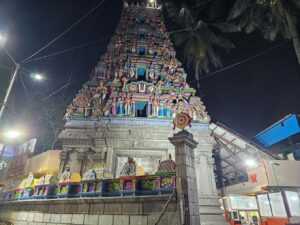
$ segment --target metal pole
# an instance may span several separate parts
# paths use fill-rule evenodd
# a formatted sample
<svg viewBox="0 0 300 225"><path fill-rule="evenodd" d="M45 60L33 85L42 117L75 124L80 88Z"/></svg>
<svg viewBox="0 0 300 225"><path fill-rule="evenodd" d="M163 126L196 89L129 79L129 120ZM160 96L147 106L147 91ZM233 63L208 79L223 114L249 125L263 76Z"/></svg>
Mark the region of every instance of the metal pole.
<svg viewBox="0 0 300 225"><path fill-rule="evenodd" d="M20 65L18 64L16 64L16 66L15 70L11 79L7 90L6 93L0 112L0 122L1 122L4 111L7 104L10 93L12 89L14 83L16 79L18 71L19 71Z"/></svg>

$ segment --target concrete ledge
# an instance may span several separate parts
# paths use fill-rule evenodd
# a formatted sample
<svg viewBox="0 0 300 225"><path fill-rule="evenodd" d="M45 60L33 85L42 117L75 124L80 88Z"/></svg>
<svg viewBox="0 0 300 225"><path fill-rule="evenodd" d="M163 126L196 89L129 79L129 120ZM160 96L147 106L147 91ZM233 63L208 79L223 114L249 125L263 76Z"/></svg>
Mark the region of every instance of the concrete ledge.
<svg viewBox="0 0 300 225"><path fill-rule="evenodd" d="M30 200L26 200L3 202L0 203L0 213L4 211L15 212L21 211L32 212L44 213L59 214L86 214L109 215L130 215L155 214L159 214L163 208L169 197L170 196L151 196L147 197L143 196L144 197L116 198L90 198L68 199L50 199ZM168 206L166 210L166 214L171 213L176 213L177 209L177 202L176 198L173 198ZM41 221L39 214L38 214L35 220L37 222Z"/></svg>
<svg viewBox="0 0 300 225"><path fill-rule="evenodd" d="M159 216L169 197L170 196L152 196L146 197L117 198L107 198L103 199L99 198L77 199L63 199L41 200L33 200L5 202L0 202L0 224L30 225L34 224L35 225L81 224L110 225L153 225L156 220ZM177 202L175 197L170 202L161 220L160 225L180 225L180 220L177 208Z"/></svg>

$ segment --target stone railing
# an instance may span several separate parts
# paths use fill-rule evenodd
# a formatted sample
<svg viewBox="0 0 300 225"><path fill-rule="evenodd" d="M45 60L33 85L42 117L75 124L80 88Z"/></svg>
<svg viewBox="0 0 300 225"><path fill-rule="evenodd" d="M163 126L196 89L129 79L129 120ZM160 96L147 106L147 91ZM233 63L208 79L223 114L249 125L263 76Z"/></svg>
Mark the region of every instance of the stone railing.
<svg viewBox="0 0 300 225"><path fill-rule="evenodd" d="M12 201L17 200L38 199L69 198L92 197L112 197L137 196L160 195L171 194L176 187L176 180L175 173L171 172L163 175L131 176L125 176L113 179L104 179L84 180L80 182L63 182L56 184L39 184L32 187L26 187L22 188L18 187L16 189L8 190L4 192L0 192L0 201Z"/></svg>

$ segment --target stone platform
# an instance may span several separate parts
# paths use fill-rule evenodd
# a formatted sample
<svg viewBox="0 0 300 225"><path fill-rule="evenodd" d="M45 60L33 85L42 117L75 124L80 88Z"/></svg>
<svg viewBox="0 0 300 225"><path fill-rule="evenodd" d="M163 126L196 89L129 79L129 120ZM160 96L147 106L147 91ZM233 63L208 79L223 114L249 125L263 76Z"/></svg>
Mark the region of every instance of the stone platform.
<svg viewBox="0 0 300 225"><path fill-rule="evenodd" d="M116 198L105 198L63 199L19 201L5 202L0 203L0 225L4 222L11 223L15 225L40 225L77 224L110 225L153 225L160 214L169 197L170 196L150 197L144 197ZM170 202L159 224L162 225L179 225L180 221L179 214L177 210L177 201L175 197Z"/></svg>

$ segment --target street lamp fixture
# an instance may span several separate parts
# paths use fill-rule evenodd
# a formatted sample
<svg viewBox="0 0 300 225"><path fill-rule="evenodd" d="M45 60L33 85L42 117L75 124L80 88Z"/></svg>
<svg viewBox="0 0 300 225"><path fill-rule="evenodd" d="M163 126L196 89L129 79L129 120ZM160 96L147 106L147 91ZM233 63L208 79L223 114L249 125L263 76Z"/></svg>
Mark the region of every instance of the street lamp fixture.
<svg viewBox="0 0 300 225"><path fill-rule="evenodd" d="M11 139L15 139L20 137L21 135L21 133L19 131L15 130L11 130L6 132L5 131L4 135L6 138Z"/></svg>
<svg viewBox="0 0 300 225"><path fill-rule="evenodd" d="M3 46L6 40L5 36L2 34L0 34L0 47L2 44Z"/></svg>
<svg viewBox="0 0 300 225"><path fill-rule="evenodd" d="M33 74L31 74L31 78L35 79L33 80L38 80L39 81L44 79L44 78L41 74L37 73Z"/></svg>
<svg viewBox="0 0 300 225"><path fill-rule="evenodd" d="M246 161L245 159L245 163L248 167L252 168L256 166L257 164L257 162L253 159L247 159Z"/></svg>
<svg viewBox="0 0 300 225"><path fill-rule="evenodd" d="M14 58L4 46L4 41L5 43L6 37L2 34L0 32L0 49L2 49L6 52L9 57L13 62L15 65L15 69L9 83L8 89L7 90L3 101L1 105L0 114L0 123L8 101L9 96L15 81L18 73L21 68L20 64L16 62L16 61ZM43 78L44 77L39 74L34 74L33 78L36 80L42 80Z"/></svg>

